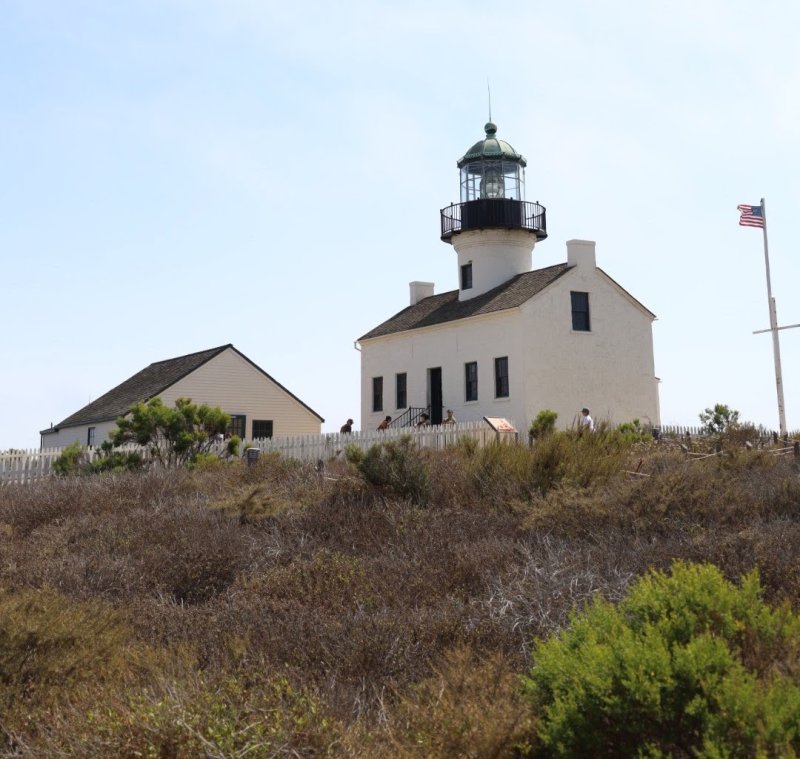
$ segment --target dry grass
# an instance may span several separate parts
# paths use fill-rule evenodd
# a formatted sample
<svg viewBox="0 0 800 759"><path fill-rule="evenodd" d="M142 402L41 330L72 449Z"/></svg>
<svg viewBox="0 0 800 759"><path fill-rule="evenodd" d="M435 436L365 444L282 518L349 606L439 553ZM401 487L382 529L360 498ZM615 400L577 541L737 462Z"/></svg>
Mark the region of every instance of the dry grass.
<svg viewBox="0 0 800 759"><path fill-rule="evenodd" d="M0 699L25 705L0 717L0 756L81 756L80 746L119 756L261 756L515 756L530 737L533 718L517 702L516 674L525 670L532 641L567 625L570 613L598 593L614 601L649 567L667 568L674 559L714 562L733 580L757 565L768 597L800 606L800 489L796 462L764 452L739 453L693 462L673 451L565 436L545 445L412 453L427 489L417 502L366 482L345 462L330 462L323 477L312 467L267 456L250 469L236 463L209 470L107 475L0 488L0 605L15 612L1 615L0 632L10 653L0 667ZM649 477L630 478L622 472L637 468ZM66 677L54 663L73 662Z"/></svg>

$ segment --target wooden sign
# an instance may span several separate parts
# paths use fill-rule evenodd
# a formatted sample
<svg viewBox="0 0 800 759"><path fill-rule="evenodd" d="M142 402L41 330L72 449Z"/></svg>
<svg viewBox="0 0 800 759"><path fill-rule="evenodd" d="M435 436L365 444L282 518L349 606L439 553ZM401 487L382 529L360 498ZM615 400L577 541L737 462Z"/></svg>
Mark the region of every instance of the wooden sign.
<svg viewBox="0 0 800 759"><path fill-rule="evenodd" d="M516 428L506 419L501 417L492 417L484 416L483 418L496 432L513 433L517 432Z"/></svg>

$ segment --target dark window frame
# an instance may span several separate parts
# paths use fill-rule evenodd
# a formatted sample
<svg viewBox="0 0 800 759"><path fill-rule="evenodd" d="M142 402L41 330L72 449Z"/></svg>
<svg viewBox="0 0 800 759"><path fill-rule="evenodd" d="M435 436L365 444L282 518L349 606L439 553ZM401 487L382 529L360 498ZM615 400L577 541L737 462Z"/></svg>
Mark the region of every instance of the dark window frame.
<svg viewBox="0 0 800 759"><path fill-rule="evenodd" d="M236 435L243 441L246 437L246 423L247 419L246 415L240 414L230 414L231 420L226 432L230 436Z"/></svg>
<svg viewBox="0 0 800 759"><path fill-rule="evenodd" d="M572 330L575 331L591 332L590 304L589 303L589 293L581 291L570 291L571 300Z"/></svg>
<svg viewBox="0 0 800 759"><path fill-rule="evenodd" d="M506 398L510 396L509 367L508 356L500 357L494 359L495 377L495 398Z"/></svg>
<svg viewBox="0 0 800 759"><path fill-rule="evenodd" d="M395 374L395 409L404 409L408 407L407 394L407 373L405 372Z"/></svg>
<svg viewBox="0 0 800 759"><path fill-rule="evenodd" d="M252 438L255 439L272 438L274 433L274 420L264 420L254 419L252 422ZM257 426L263 426L263 431L268 434L257 434ZM260 433L262 430L258 430Z"/></svg>
<svg viewBox="0 0 800 759"><path fill-rule="evenodd" d="M465 402L471 402L478 401L478 361L464 363L465 392L464 392Z"/></svg>
<svg viewBox="0 0 800 759"><path fill-rule="evenodd" d="M460 275L461 289L463 290L472 289L473 285L473 271L472 262L470 262L461 266L460 271Z"/></svg>
<svg viewBox="0 0 800 759"><path fill-rule="evenodd" d="M383 377L372 377L372 412L378 412L383 411Z"/></svg>
<svg viewBox="0 0 800 759"><path fill-rule="evenodd" d="M92 426L87 428L87 447L96 447L96 426Z"/></svg>

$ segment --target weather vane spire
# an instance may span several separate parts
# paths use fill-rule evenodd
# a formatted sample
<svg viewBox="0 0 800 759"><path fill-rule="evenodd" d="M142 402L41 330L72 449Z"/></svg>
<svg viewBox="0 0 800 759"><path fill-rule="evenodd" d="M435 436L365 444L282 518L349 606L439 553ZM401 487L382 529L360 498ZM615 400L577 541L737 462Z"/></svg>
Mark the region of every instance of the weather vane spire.
<svg viewBox="0 0 800 759"><path fill-rule="evenodd" d="M489 118L489 122L493 121L492 120L491 105L491 96L490 85L488 77L487 78L487 86L488 102Z"/></svg>

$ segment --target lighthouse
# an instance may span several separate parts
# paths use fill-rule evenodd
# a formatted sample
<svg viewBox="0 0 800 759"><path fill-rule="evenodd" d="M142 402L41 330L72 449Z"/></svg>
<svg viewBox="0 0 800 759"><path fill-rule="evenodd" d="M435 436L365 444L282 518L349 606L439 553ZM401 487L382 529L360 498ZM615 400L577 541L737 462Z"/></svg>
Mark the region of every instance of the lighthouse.
<svg viewBox="0 0 800 759"><path fill-rule="evenodd" d="M475 143L457 162L460 173L460 201L441 210L441 239L453 246L457 255L459 290L458 300L465 301L483 294L518 275L531 270L532 254L536 241L546 239L546 210L540 203L525 201L525 158L507 142L497 137L497 126L490 121L484 126L485 138Z"/></svg>
<svg viewBox="0 0 800 759"><path fill-rule="evenodd" d="M409 304L356 339L361 361L361 429L374 430L390 416L390 427L415 429L423 414L431 427L441 424L450 409L460 424L501 417L523 432L543 409L557 413L558 425L567 429L583 407L591 408L593 418L616 424L637 419L654 427L659 425L658 381L654 373L652 323L656 316L597 265L594 240L566 239L566 261L532 269L535 243L547 239L546 210L540 203L526 201L526 158L499 136L497 126L491 121L484 126L485 136L458 158L460 201L440 210L442 239L456 251L458 288L435 292L434 282L418 280L409 283Z"/></svg>

